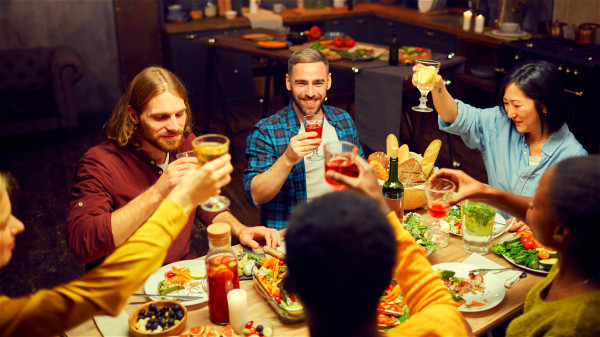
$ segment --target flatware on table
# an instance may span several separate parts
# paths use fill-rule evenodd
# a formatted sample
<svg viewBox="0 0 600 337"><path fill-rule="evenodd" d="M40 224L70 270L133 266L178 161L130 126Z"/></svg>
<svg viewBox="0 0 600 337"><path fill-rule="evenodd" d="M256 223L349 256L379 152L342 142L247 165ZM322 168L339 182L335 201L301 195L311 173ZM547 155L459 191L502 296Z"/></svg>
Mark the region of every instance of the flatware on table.
<svg viewBox="0 0 600 337"><path fill-rule="evenodd" d="M475 273L484 274L488 272L495 271L495 272L511 270L518 271L522 271L521 269L517 268L508 267L506 268L483 268L471 270L470 273ZM523 278L527 276L527 274L526 272L522 272L522 275L521 273L520 278Z"/></svg>
<svg viewBox="0 0 600 337"><path fill-rule="evenodd" d="M205 297L197 296L192 296L172 295L168 295L150 294L146 294L134 293L136 294L132 294L132 296L149 297L153 297L170 298L174 299L191 300L195 300L202 299Z"/></svg>

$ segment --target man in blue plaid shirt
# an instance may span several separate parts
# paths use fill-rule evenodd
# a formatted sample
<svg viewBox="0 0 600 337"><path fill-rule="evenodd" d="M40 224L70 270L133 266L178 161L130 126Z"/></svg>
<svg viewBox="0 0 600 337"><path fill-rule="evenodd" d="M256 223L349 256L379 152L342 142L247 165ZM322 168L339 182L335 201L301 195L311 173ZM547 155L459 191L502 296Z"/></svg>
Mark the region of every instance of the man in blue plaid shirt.
<svg viewBox="0 0 600 337"><path fill-rule="evenodd" d="M248 159L248 166L243 176L246 199L250 204L261 208L261 225L278 229L285 228L289 215L292 214L297 204L304 203L318 196L333 191L325 180L324 161L308 161L305 156L316 150L322 155L323 151L320 145L328 142L342 140L353 143L358 147L360 156L364 158L364 154L359 142L357 132L351 116L344 110L323 104L326 98L327 91L331 86L331 76L327 59L321 52L313 49L302 49L291 55L288 61L288 74L286 74L286 87L292 94L292 100L288 105L271 116L260 121L250 130L247 142L246 155ZM317 136L317 132L304 132L303 115L320 114L324 115L322 138L310 139Z"/></svg>

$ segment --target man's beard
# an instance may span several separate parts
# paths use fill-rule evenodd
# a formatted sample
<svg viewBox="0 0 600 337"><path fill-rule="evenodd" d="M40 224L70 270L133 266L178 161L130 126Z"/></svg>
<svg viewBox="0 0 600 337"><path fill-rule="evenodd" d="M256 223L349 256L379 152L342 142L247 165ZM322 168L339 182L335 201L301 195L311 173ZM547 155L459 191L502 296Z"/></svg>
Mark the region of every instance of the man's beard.
<svg viewBox="0 0 600 337"><path fill-rule="evenodd" d="M294 95L293 97L293 101L295 105L300 111L302 114L303 115L305 116L309 114L318 114L321 109L325 99L320 100L318 107L315 112L311 113L308 113L303 107L300 103L300 102Z"/></svg>
<svg viewBox="0 0 600 337"><path fill-rule="evenodd" d="M162 151L167 153L174 152L180 147L184 140L183 136L178 138L177 140L167 140L160 138L163 136L170 136L178 134L183 135L182 129L176 132L162 132L155 134L150 130L143 123L139 123L139 136L153 146L158 149Z"/></svg>

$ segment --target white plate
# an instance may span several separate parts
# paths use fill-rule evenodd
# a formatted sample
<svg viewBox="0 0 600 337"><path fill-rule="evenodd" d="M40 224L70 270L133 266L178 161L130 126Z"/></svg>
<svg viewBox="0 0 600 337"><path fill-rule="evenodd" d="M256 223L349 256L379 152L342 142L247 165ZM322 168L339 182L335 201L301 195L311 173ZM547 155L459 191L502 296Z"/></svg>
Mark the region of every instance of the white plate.
<svg viewBox="0 0 600 337"><path fill-rule="evenodd" d="M476 312L488 310L498 305L502 301L505 296L505 290L504 283L498 277L491 273L488 273L483 276L484 282L484 291L476 293L477 294L469 293L461 296L467 301L457 309L462 312ZM452 262L442 263L432 266L434 271L447 270L454 271L457 277L468 278L469 271L479 268L478 267L464 263ZM475 301L486 304L483 306L473 306L469 308L465 305L470 302Z"/></svg>
<svg viewBox="0 0 600 337"><path fill-rule="evenodd" d="M549 271L546 270L540 265L539 269L533 269L523 265L517 264L514 261L514 260L506 256L502 255L500 255L510 263L520 268L531 271L546 274L548 274ZM498 244L501 244L510 239L514 238L516 235L516 233L510 233L501 238L498 242Z"/></svg>
<svg viewBox="0 0 600 337"><path fill-rule="evenodd" d="M162 267L148 277L144 285L144 290L146 294L157 294L158 283L165 279L165 273L171 270L173 266L180 268L186 267L190 269L192 276L206 276L205 260L183 260L166 265ZM185 289L180 290L167 294L170 295L195 296L203 297L196 300L181 301L181 304L188 306L206 302L208 301L208 294L205 289L201 286L203 280L196 280L199 285L193 288L186 287ZM165 298L159 297L149 297L153 300L160 300Z"/></svg>
<svg viewBox="0 0 600 337"><path fill-rule="evenodd" d="M500 31L501 30L494 29L493 31L492 29L492 34L497 36L504 37L523 37L527 35L528 33L524 31L521 30L517 32L513 33L508 33Z"/></svg>

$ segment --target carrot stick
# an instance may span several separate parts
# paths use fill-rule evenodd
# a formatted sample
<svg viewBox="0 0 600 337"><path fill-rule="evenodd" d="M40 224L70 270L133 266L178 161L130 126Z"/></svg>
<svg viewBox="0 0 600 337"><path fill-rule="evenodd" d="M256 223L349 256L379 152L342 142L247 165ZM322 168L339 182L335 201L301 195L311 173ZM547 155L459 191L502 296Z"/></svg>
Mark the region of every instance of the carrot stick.
<svg viewBox="0 0 600 337"><path fill-rule="evenodd" d="M484 305L486 304L482 303L476 301L472 301L471 304L473 306L486 306Z"/></svg>

